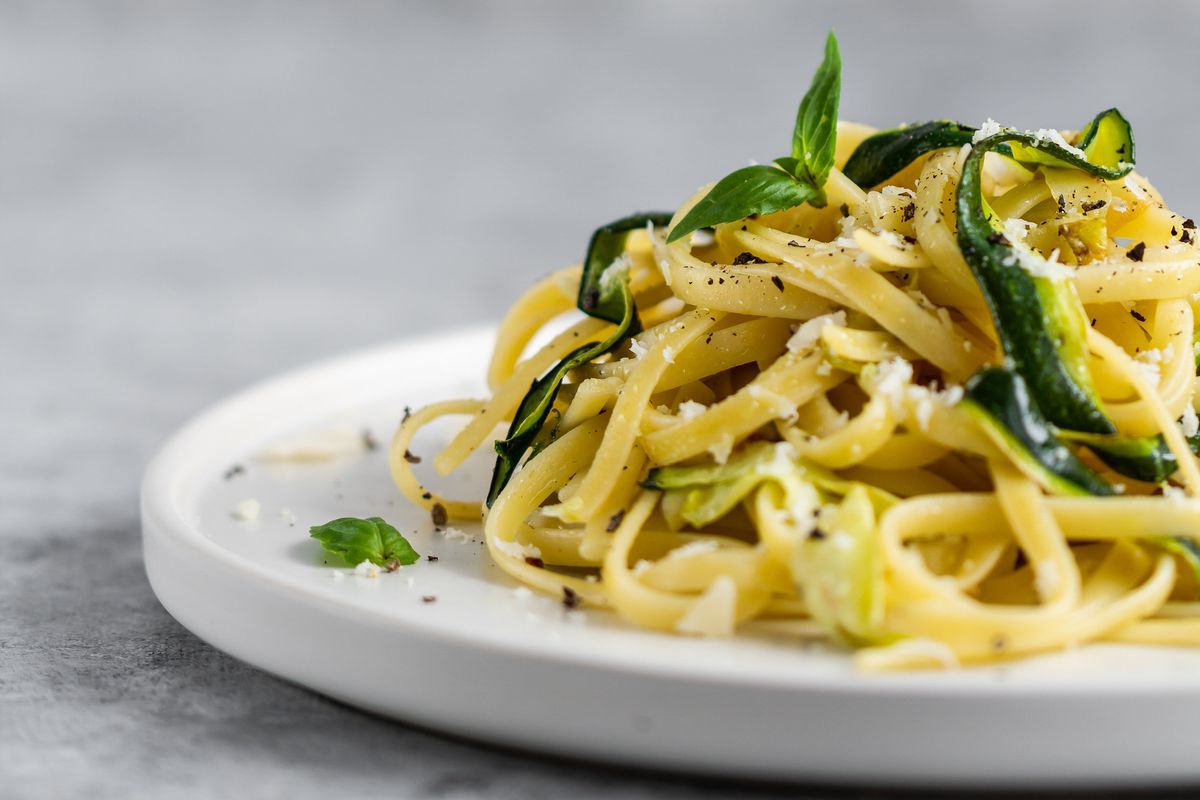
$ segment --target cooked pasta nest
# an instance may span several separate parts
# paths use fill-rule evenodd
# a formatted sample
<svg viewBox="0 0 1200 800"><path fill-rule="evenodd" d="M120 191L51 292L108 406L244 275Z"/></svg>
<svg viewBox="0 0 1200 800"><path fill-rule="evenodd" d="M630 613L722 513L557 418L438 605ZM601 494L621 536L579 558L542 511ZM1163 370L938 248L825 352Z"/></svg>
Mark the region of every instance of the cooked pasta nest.
<svg viewBox="0 0 1200 800"><path fill-rule="evenodd" d="M1095 640L1200 645L1194 560L1185 544L1200 533L1200 474L1184 435L1196 433L1194 331L1200 260L1188 220L1169 210L1156 190L1136 172L1110 181L1077 170L1029 167L991 152L982 161L983 193L1002 230L1054 265L1085 321L1086 369L1105 412L1125 437L1160 437L1179 465L1169 480L1154 484L1123 477L1086 449L1077 457L1117 490L1111 497L1054 492L964 407L964 388L973 374L1006 362L987 303L956 239L955 193L971 145L928 152L872 191L861 189L838 170L873 129L844 121L837 126L837 163L825 185L828 202L722 224L666 244L667 228L649 226L627 236L623 258L643 331L567 374L529 454L489 508L480 500L450 500L422 485L405 455L419 429L441 416L462 415L469 420L432 462L439 475L453 472L476 450L490 448L535 381L582 343L601 341L614 324L590 317L561 320L574 309L582 268L572 266L543 279L516 301L499 328L487 378L491 399L435 402L406 418L390 447L396 485L415 505L444 508L450 519L480 520L491 559L521 584L555 597L569 596L647 629L720 637L761 625L850 646L861 669L948 666L1060 649ZM703 190L678 209L675 223L704 195Z"/></svg>

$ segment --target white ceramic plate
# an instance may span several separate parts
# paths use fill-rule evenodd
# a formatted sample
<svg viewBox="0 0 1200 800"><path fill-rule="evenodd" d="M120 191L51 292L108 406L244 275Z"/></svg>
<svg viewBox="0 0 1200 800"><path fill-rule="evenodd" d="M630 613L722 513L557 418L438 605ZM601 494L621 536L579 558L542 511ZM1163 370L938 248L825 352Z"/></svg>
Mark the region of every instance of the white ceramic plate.
<svg viewBox="0 0 1200 800"><path fill-rule="evenodd" d="M491 332L476 330L367 351L274 379L227 400L186 426L157 455L144 480L142 507L146 569L155 592L170 614L208 643L265 670L363 708L453 733L510 746L630 765L755 778L870 784L967 786L1177 784L1200 779L1194 736L1200 709L1200 651L1102 646L997 667L879 677L854 674L845 655L777 634L749 633L724 641L681 638L632 629L603 611L565 609L553 599L525 595L489 561L475 529L453 539L435 533L426 513L408 507L391 484L382 447L315 463L270 463L258 455L297 434L326 431L367 429L385 443L405 406L453 396L479 395ZM326 564L306 529L336 517L381 515L407 533L420 553L439 557L371 580ZM464 496L480 496L490 464L485 460L466 470ZM237 504L253 497L262 507L256 522L234 518ZM428 457L446 433L435 430L416 449ZM246 471L226 478L234 464Z"/></svg>

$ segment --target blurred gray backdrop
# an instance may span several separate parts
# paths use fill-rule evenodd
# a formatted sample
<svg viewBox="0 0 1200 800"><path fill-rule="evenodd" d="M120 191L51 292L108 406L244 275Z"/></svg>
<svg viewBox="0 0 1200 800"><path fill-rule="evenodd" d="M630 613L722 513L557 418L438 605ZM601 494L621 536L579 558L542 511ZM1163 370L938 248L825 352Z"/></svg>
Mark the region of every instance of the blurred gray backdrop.
<svg viewBox="0 0 1200 800"><path fill-rule="evenodd" d="M701 184L745 163L783 154L826 29L837 29L844 55L843 116L883 126L944 116L975 124L989 117L1020 127L1076 127L1100 109L1117 104L1136 126L1140 167L1182 212L1200 212L1196 37L1200 5L1181 2L905 2L339 3L191 2L0 3L0 356L7 376L0 401L0 742L0 795L51 797L91 791L95 797L322 794L465 797L691 795L701 787L668 779L626 779L455 744L360 715L254 673L193 639L159 609L141 574L136 499L139 474L154 447L181 421L238 386L318 357L431 329L494 319L531 279L578 259L593 227L636 209L671 208Z"/></svg>

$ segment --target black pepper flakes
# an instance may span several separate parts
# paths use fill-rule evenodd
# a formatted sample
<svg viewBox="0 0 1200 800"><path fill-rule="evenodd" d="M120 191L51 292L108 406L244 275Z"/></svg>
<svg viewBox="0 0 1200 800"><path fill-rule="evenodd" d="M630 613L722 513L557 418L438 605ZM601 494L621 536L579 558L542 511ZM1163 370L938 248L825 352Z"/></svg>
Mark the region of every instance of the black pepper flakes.
<svg viewBox="0 0 1200 800"><path fill-rule="evenodd" d="M431 509L431 520L436 527L442 527L446 525L448 520L448 515L444 506L440 503L434 503Z"/></svg>
<svg viewBox="0 0 1200 800"><path fill-rule="evenodd" d="M1097 322L1097 318L1091 318L1091 327L1095 327Z"/></svg>
<svg viewBox="0 0 1200 800"><path fill-rule="evenodd" d="M1081 204L1081 211L1085 214L1098 209L1106 205L1106 201L1102 200L1095 200L1097 201L1088 202Z"/></svg>
<svg viewBox="0 0 1200 800"><path fill-rule="evenodd" d="M782 279L776 275L771 276L771 281L780 292L784 292L784 285Z"/></svg>
<svg viewBox="0 0 1200 800"><path fill-rule="evenodd" d="M914 218L916 210L916 206L915 202L911 202L902 209L902 221L906 222L911 220Z"/></svg>
<svg viewBox="0 0 1200 800"><path fill-rule="evenodd" d="M626 513L624 509L618 511L611 517L606 525L606 532L612 533L617 530L623 520Z"/></svg>
<svg viewBox="0 0 1200 800"><path fill-rule="evenodd" d="M421 463L421 458L413 454L408 450L406 449L403 456L406 462L412 464L417 464Z"/></svg>
<svg viewBox="0 0 1200 800"><path fill-rule="evenodd" d="M1139 243L1130 248L1126 253L1126 257L1131 260L1137 262L1141 262L1143 259L1146 247L1145 242L1139 242Z"/></svg>
<svg viewBox="0 0 1200 800"><path fill-rule="evenodd" d="M240 464L232 464L223 474L223 478L228 481L239 475L245 474L246 470L244 466Z"/></svg>
<svg viewBox="0 0 1200 800"><path fill-rule="evenodd" d="M793 240L789 240L787 244L787 246L794 247L799 247L801 246L797 241Z"/></svg>
<svg viewBox="0 0 1200 800"><path fill-rule="evenodd" d="M1189 231L1185 230L1179 237L1181 242L1185 244L1191 244L1194 240L1194 234Z"/></svg>
<svg viewBox="0 0 1200 800"><path fill-rule="evenodd" d="M406 405L403 410L402 424L407 422L411 416L411 408Z"/></svg>
<svg viewBox="0 0 1200 800"><path fill-rule="evenodd" d="M1057 203L1058 207L1060 213L1064 212L1066 207L1066 203L1064 195L1060 194L1057 199Z"/></svg>
<svg viewBox="0 0 1200 800"><path fill-rule="evenodd" d="M826 539L826 535L820 528L815 528L809 533L808 537L810 540L819 541Z"/></svg>
<svg viewBox="0 0 1200 800"><path fill-rule="evenodd" d="M427 562L435 563L439 561L439 557L435 555L428 555L425 557Z"/></svg>
<svg viewBox="0 0 1200 800"><path fill-rule="evenodd" d="M545 568L545 564L542 558L535 556L526 556L524 559L525 563L536 568L543 569Z"/></svg>
<svg viewBox="0 0 1200 800"><path fill-rule="evenodd" d="M843 218L850 216L850 211L849 207L847 203L842 203L839 208L840 213Z"/></svg>
<svg viewBox="0 0 1200 800"><path fill-rule="evenodd" d="M1183 229L1195 229L1196 225L1194 221L1190 218L1187 218L1182 224Z"/></svg>
<svg viewBox="0 0 1200 800"><path fill-rule="evenodd" d="M426 595L421 597L422 604L431 604L437 602L437 597L432 595Z"/></svg>
<svg viewBox="0 0 1200 800"><path fill-rule="evenodd" d="M749 264L761 264L766 263L765 261L748 252L743 251L735 257L732 263L733 265L738 266Z"/></svg>
<svg viewBox="0 0 1200 800"><path fill-rule="evenodd" d="M1146 322L1146 317L1134 309L1130 309L1130 314L1133 318L1139 322Z"/></svg>
<svg viewBox="0 0 1200 800"><path fill-rule="evenodd" d="M432 499L432 495L431 493L426 491L421 495L422 499L427 500L428 500Z"/></svg>
<svg viewBox="0 0 1200 800"><path fill-rule="evenodd" d="M572 610L578 607L583 602L577 592L567 585L562 587L563 593L562 604L567 610Z"/></svg>

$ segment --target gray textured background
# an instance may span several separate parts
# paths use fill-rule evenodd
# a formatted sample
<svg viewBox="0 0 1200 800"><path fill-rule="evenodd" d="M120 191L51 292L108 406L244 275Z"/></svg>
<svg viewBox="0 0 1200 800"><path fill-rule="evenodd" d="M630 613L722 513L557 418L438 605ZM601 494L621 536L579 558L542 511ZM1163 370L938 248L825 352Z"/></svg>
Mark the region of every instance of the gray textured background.
<svg viewBox="0 0 1200 800"><path fill-rule="evenodd" d="M593 226L635 209L673 206L698 185L746 162L782 155L825 28L838 28L845 58L843 115L880 125L944 116L975 123L988 116L1021 127L1076 126L1100 109L1118 103L1139 131L1139 163L1180 209L1200 210L1196 148L1199 6L1176 2L836 3L475 4L109 2L0 4L0 365L0 643L0 797L550 797L834 796L837 792L716 787L670 777L636 776L490 751L371 718L260 674L203 645L164 614L148 588L141 566L136 499L140 472L157 443L195 411L252 380L329 354L429 329L491 318L532 278L578 257Z"/></svg>

